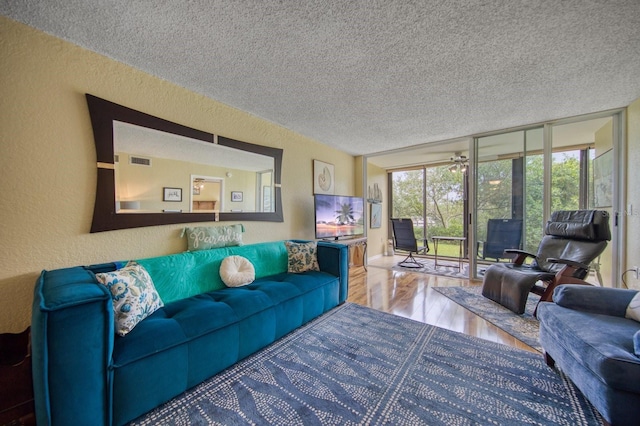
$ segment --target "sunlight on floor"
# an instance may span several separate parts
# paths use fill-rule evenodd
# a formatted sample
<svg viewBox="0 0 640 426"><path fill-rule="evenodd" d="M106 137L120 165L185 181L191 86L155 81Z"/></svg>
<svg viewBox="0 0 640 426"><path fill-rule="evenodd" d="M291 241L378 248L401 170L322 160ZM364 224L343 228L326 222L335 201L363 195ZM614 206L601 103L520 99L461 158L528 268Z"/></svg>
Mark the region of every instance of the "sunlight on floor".
<svg viewBox="0 0 640 426"><path fill-rule="evenodd" d="M535 350L494 325L469 311L438 292L432 290L432 287L481 285L481 281L472 281L465 279L408 271L396 271L391 269L394 265L402 260L402 256L381 256L370 261L367 267L368 271L361 267L350 269L350 285L348 301L407 318L488 340L535 352Z"/></svg>

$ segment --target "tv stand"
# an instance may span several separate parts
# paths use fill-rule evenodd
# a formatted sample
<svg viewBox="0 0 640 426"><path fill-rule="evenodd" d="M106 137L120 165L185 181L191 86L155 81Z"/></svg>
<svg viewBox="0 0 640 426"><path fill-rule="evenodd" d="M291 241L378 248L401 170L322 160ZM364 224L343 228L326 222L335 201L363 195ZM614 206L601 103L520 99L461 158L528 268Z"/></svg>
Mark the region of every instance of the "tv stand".
<svg viewBox="0 0 640 426"><path fill-rule="evenodd" d="M327 240L348 246L349 260L349 268L353 267L362 266L367 271L366 261L367 241L367 236L361 237L340 239L336 236L334 240Z"/></svg>

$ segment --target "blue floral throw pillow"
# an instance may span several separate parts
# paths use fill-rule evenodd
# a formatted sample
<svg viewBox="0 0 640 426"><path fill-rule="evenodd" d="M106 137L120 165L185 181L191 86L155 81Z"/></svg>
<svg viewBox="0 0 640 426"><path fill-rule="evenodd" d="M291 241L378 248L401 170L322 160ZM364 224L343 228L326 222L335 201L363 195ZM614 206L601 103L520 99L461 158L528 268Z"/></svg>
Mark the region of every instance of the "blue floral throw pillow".
<svg viewBox="0 0 640 426"><path fill-rule="evenodd" d="M295 273L299 273L307 271L319 271L319 265L317 259L317 244L315 241L303 243L299 243L290 241L285 241L288 254L288 272Z"/></svg>
<svg viewBox="0 0 640 426"><path fill-rule="evenodd" d="M111 293L114 309L116 334L124 336L132 330L138 323L164 305L153 284L151 277L143 267L135 262L130 262L121 269L112 272L96 274L97 280L106 286Z"/></svg>

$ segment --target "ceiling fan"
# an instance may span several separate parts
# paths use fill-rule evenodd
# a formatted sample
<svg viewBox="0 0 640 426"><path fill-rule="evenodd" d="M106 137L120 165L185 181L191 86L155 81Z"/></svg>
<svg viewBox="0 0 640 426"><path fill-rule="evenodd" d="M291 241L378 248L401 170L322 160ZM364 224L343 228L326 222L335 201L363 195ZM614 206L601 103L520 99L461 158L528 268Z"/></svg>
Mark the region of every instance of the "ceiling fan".
<svg viewBox="0 0 640 426"><path fill-rule="evenodd" d="M449 171L454 172L466 172L468 165L468 161L467 157L461 154L461 152L455 152L453 157L450 158L450 160L453 164L449 167Z"/></svg>
<svg viewBox="0 0 640 426"><path fill-rule="evenodd" d="M194 178L193 181L193 188L197 190L200 189L204 188L205 179L201 178Z"/></svg>

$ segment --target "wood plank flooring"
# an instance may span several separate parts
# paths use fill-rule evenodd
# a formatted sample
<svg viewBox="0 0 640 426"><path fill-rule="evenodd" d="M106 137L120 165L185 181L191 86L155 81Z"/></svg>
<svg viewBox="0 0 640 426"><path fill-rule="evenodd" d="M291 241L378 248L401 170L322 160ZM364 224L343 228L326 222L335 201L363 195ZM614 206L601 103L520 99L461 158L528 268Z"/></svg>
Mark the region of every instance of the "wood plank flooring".
<svg viewBox="0 0 640 426"><path fill-rule="evenodd" d="M382 256L369 261L367 272L362 266L350 269L350 285L348 301L443 328L537 353L535 350L502 330L432 289L432 287L481 285L481 283L467 280L413 272L397 272L389 269L403 258L399 256Z"/></svg>

